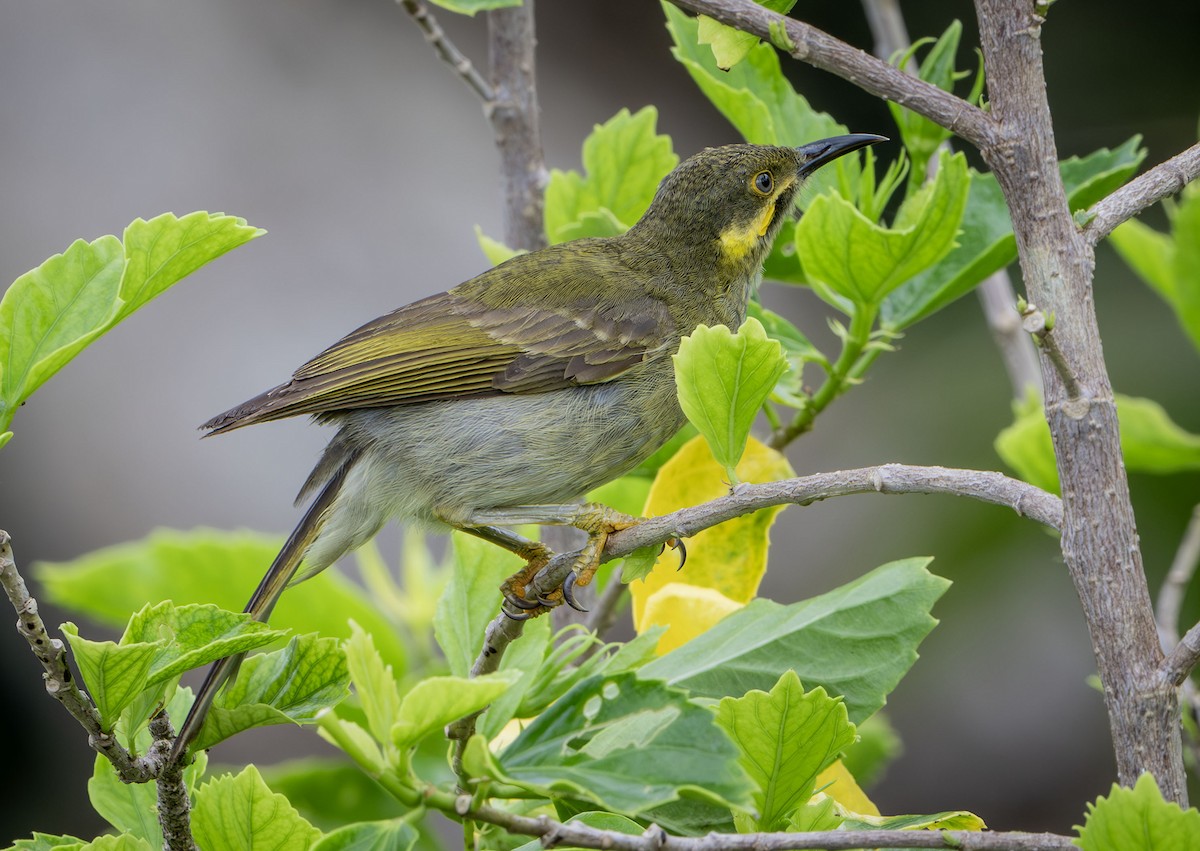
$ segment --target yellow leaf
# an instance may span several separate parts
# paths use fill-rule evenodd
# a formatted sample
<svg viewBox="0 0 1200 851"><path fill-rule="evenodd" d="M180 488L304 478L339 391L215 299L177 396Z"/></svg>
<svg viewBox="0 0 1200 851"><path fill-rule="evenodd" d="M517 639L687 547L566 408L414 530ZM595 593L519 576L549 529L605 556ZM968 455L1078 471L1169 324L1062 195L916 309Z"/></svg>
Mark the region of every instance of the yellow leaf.
<svg viewBox="0 0 1200 851"><path fill-rule="evenodd" d="M842 761L838 760L819 774L815 782L815 788L832 798L843 808L856 814L871 816L880 816L880 811L859 786Z"/></svg>
<svg viewBox="0 0 1200 851"><path fill-rule="evenodd" d="M727 615L745 605L728 598L716 590L672 582L656 591L646 600L643 613L642 629L648 629L658 625L664 625L669 627L660 638L656 653L662 655L673 650L707 630Z"/></svg>
<svg viewBox="0 0 1200 851"><path fill-rule="evenodd" d="M644 580L631 583L634 625L640 634L645 628L645 609L650 596L671 582L715 590L736 603L744 604L753 599L766 568L769 529L782 505L733 519L699 533L686 541L687 561L682 571L677 571L678 555L668 548L658 559L653 570ZM705 440L697 436L684 445L658 472L647 499L644 516L656 516L708 501L729 493L724 470L714 459ZM792 477L794 473L783 455L751 437L736 472L742 482L761 483Z"/></svg>

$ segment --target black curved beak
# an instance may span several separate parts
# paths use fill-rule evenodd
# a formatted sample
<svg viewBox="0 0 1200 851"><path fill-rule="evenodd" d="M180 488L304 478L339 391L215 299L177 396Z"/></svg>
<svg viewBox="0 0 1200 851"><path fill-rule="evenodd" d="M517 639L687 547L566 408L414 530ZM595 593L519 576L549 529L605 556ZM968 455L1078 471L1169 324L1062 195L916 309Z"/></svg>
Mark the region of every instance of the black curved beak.
<svg viewBox="0 0 1200 851"><path fill-rule="evenodd" d="M795 149L804 159L798 173L802 179L829 162L851 152L876 143L888 141L888 137L872 134L849 134L824 139L801 146Z"/></svg>

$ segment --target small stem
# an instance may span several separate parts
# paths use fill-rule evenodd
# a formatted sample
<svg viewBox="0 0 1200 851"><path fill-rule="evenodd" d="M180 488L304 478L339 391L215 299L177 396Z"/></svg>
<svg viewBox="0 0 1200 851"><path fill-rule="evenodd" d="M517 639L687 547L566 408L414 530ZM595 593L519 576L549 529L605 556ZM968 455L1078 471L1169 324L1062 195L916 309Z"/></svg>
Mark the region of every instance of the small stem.
<svg viewBox="0 0 1200 851"><path fill-rule="evenodd" d="M1087 213L1089 220L1082 230L1084 237L1091 245L1095 245L1120 224L1160 200L1179 191L1190 182L1200 176L1200 141L1179 154L1148 170L1095 204Z"/></svg>
<svg viewBox="0 0 1200 851"><path fill-rule="evenodd" d="M767 443L771 448L781 451L792 441L812 428L815 418L861 374L861 368L856 374L855 369L869 341L877 310L873 307L858 305L842 344L842 348L837 360L829 370L826 380L787 426L781 429L776 427ZM867 365L878 356L878 350L868 353Z"/></svg>
<svg viewBox="0 0 1200 851"><path fill-rule="evenodd" d="M495 94L491 87L469 59L449 40L435 18L424 4L416 0L397 0L403 9L409 14L424 34L426 40L441 59L449 65L486 106L495 100Z"/></svg>
<svg viewBox="0 0 1200 851"><path fill-rule="evenodd" d="M1200 504L1193 508L1191 517L1171 566L1157 597L1155 615L1164 650L1169 651L1178 643L1180 615L1185 594L1200 560Z"/></svg>
<svg viewBox="0 0 1200 851"><path fill-rule="evenodd" d="M155 778L160 770L160 762L150 757L135 758L103 727L99 713L89 697L80 690L69 667L65 645L60 639L50 638L38 610L37 602L29 593L23 578L17 570L8 533L0 529L0 582L18 616L16 627L44 668L43 678L47 692L62 704L87 732L89 745L112 763L124 783L146 782Z"/></svg>

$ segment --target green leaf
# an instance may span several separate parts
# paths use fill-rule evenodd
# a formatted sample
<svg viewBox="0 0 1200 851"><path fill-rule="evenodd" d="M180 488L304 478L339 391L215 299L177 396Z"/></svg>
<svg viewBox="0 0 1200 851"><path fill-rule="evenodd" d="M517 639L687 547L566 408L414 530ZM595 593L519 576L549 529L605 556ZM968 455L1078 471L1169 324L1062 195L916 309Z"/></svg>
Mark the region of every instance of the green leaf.
<svg viewBox="0 0 1200 851"><path fill-rule="evenodd" d="M958 830L981 831L987 828L982 819L968 811L945 811L932 814L885 816L871 816L859 814L846 818L843 822L843 830Z"/></svg>
<svg viewBox="0 0 1200 851"><path fill-rule="evenodd" d="M473 16L478 12L502 8L513 7L521 5L522 0L430 0L436 5L455 13Z"/></svg>
<svg viewBox="0 0 1200 851"><path fill-rule="evenodd" d="M111 731L123 709L145 689L151 667L164 642L125 644L120 645L110 641L95 642L80 637L76 625L68 622L59 626L70 645L82 678L100 714L103 729Z"/></svg>
<svg viewBox="0 0 1200 851"><path fill-rule="evenodd" d="M657 111L652 107L646 107L631 115L625 108L603 125L597 125L584 142L582 156L586 176L574 171L552 170L545 193L545 223L547 235L552 244L586 236L609 236L623 232L637 220L649 205L661 181L678 163L668 136L655 134Z"/></svg>
<svg viewBox="0 0 1200 851"><path fill-rule="evenodd" d="M15 281L0 303L0 429L6 428L18 406L87 345L185 275L264 232L234 217L197 211L181 219L167 213L148 222L137 219L126 229L124 246L115 236L104 236L91 243L80 240Z"/></svg>
<svg viewBox="0 0 1200 851"><path fill-rule="evenodd" d="M935 180L907 198L890 229L867 219L852 203L836 195L825 195L815 199L795 229L796 246L806 277L820 294L819 283L858 305L878 306L888 294L943 257L953 248L967 201L970 180L964 155L942 155Z"/></svg>
<svg viewBox="0 0 1200 851"><path fill-rule="evenodd" d="M734 469L741 458L755 417L787 367L779 341L768 338L760 321L750 318L734 333L722 325L710 328L702 324L681 341L678 351L673 357L680 404L688 418L705 437L717 462L724 467L731 483L738 482Z"/></svg>
<svg viewBox="0 0 1200 851"><path fill-rule="evenodd" d="M1200 469L1200 436L1186 431L1174 422L1160 404L1148 399L1115 394L1122 450L1126 466L1130 471L1157 474L1169 474ZM1059 489L1057 470L1050 432L1039 400L1033 397L1015 405L1015 421L1000 432L995 441L995 449L1002 459L1023 480L1056 494Z"/></svg>
<svg viewBox="0 0 1200 851"><path fill-rule="evenodd" d="M172 600L178 606L193 603L210 603L228 611L240 611L279 549L282 539L253 533L198 529L193 531L157 530L140 541L108 547L65 563L35 563L33 571L49 601L115 628L124 628L130 612L139 610L147 601ZM383 657L401 676L405 670L407 652L397 630L363 590L332 568L286 591L270 618L273 628L303 633L315 631L326 637L349 638L352 619L373 635Z"/></svg>
<svg viewBox="0 0 1200 851"><path fill-rule="evenodd" d="M435 732L440 732L445 725L483 709L513 685L518 678L510 673L495 673L472 678L456 677L429 677L416 684L402 699L396 721L391 728L391 740L398 749L404 750L415 745L424 737Z"/></svg>
<svg viewBox="0 0 1200 851"><path fill-rule="evenodd" d="M1108 797L1100 796L1094 804L1089 804L1085 824L1077 829L1080 835L1077 844L1085 851L1159 851L1163 849L1196 849L1200 835L1200 813L1194 807L1184 811L1175 803L1165 801L1152 775L1143 772L1131 790L1114 784Z"/></svg>
<svg viewBox="0 0 1200 851"><path fill-rule="evenodd" d="M91 842L81 846L79 851L153 851L152 846L144 840L129 834L100 836Z"/></svg>
<svg viewBox="0 0 1200 851"><path fill-rule="evenodd" d="M925 173L927 164L940 145L951 136L951 132L921 115L893 102L889 102L888 106L898 127L903 142L912 162L911 179L919 182ZM966 74L955 71L955 59L961 37L962 25L955 19L936 41L919 65L918 77L948 92L953 91L954 83ZM923 43L932 42L932 39L923 39L893 61L902 68ZM969 99L975 103L977 94Z"/></svg>
<svg viewBox="0 0 1200 851"><path fill-rule="evenodd" d="M968 292L990 275L1016 260L1016 244L1003 195L993 175L972 172L968 196L957 246L931 267L919 273L885 299L881 313L884 324L893 329L900 330L939 310ZM1076 210L1089 206L1125 181L1136 169L1146 152L1138 147L1141 137L1133 137L1115 150L1101 149L1084 158L1071 158L1061 163L1060 168L1071 209Z"/></svg>
<svg viewBox="0 0 1200 851"><path fill-rule="evenodd" d="M751 48L743 61L727 71L720 70L710 49L698 42L698 20L687 15L671 4L663 3L667 24L674 42L673 55L687 70L704 94L749 143L797 146L823 138L846 133L847 129L827 114L814 110L803 96L797 93L783 73L775 47L761 43ZM839 159L806 180L806 187L798 202L804 207L810 199L835 187L849 197L855 197L861 171L860 159L854 155Z"/></svg>
<svg viewBox="0 0 1200 851"><path fill-rule="evenodd" d="M755 798L759 830L770 831L782 829L789 814L813 796L817 775L836 760L840 752L855 741L855 726L848 721L845 705L841 698L831 697L821 687L805 693L795 672L789 669L768 693L758 690L749 691L741 698L726 697L718 704L717 723L736 744L741 754L739 762L758 786Z"/></svg>
<svg viewBox="0 0 1200 851"><path fill-rule="evenodd" d="M108 235L91 242L77 240L63 253L52 256L36 268L18 277L0 299L0 430L6 430L18 406L85 347L107 329L117 301L124 261L121 243L115 236Z"/></svg>
<svg viewBox="0 0 1200 851"><path fill-rule="evenodd" d="M123 645L132 643L162 641L160 649L153 662L146 684L154 684L179 675L186 671L235 654L267 646L284 637L285 631L271 628L245 614L229 612L210 604L193 604L176 607L169 602L148 604L132 616L121 641Z"/></svg>
<svg viewBox="0 0 1200 851"><path fill-rule="evenodd" d="M265 783L254 765L249 765L237 775L224 775L201 786L196 792L192 820L193 832L198 845L208 851L242 851L246 849L265 848L274 851L307 851L320 837L320 831L303 819L283 796L272 792Z"/></svg>
<svg viewBox="0 0 1200 851"><path fill-rule="evenodd" d="M275 724L312 722L321 710L336 704L348 694L349 676L347 663L338 641L309 634L294 638L281 650L249 657L241 666L236 679L219 694L192 748L196 751L203 750L245 729Z"/></svg>
<svg viewBox="0 0 1200 851"><path fill-rule="evenodd" d="M737 750L715 724L711 712L689 701L684 691L628 673L609 678L593 677L582 682L530 723L500 756L501 765L513 782L580 800L592 801L612 811L631 815L683 797L743 809L750 806L752 785L737 763Z"/></svg>
<svg viewBox="0 0 1200 851"><path fill-rule="evenodd" d="M707 16L701 15L698 19L698 42L710 46L717 66L726 71L743 60L753 46L759 43L757 36L725 25ZM796 0L760 0L760 5L785 16L795 4Z"/></svg>
<svg viewBox="0 0 1200 851"><path fill-rule="evenodd" d="M308 757L259 767L268 786L283 795L309 821L322 830L332 830L340 826L362 821L386 820L400 814L401 808L393 797L363 771L345 760L325 757ZM438 756L444 762L444 752Z"/></svg>
<svg viewBox="0 0 1200 851"><path fill-rule="evenodd" d="M475 230L476 239L482 251L487 259L494 267L526 251L513 249L498 240L484 234L477 224Z"/></svg>
<svg viewBox="0 0 1200 851"><path fill-rule="evenodd" d="M388 821L365 822L347 825L324 836L312 846L311 851L410 851L416 844L419 838L417 830L409 823L396 819Z"/></svg>
<svg viewBox="0 0 1200 851"><path fill-rule="evenodd" d="M951 583L926 571L929 558L913 558L887 563L854 581L818 597L785 606L763 599L754 600L693 640L641 668L640 677L660 678L698 697L718 698L743 695L752 689L770 690L785 671L793 668L804 682L844 697L850 722L858 724L885 704L886 697L916 660L916 647L937 622L928 612Z"/></svg>
<svg viewBox="0 0 1200 851"><path fill-rule="evenodd" d="M378 742L389 742L391 728L399 715L401 702L397 682L391 667L386 664L376 649L370 635L352 622L353 637L343 642L350 679L353 684L371 733Z"/></svg>
<svg viewBox="0 0 1200 851"><path fill-rule="evenodd" d="M1109 238L1112 245L1129 266L1168 303L1194 346L1200 350L1200 239L1200 191L1184 191L1171 219L1171 235L1162 234L1135 220L1128 220L1113 231Z"/></svg>
<svg viewBox="0 0 1200 851"><path fill-rule="evenodd" d="M59 851L77 851L85 846L85 841L76 837L65 835L51 835L38 832L34 832L30 839L18 839L5 851L51 851L55 849Z"/></svg>
<svg viewBox="0 0 1200 851"><path fill-rule="evenodd" d="M174 214L166 213L149 220L136 219L125 229L123 242L126 264L120 287L121 306L110 324L121 321L175 283L221 255L265 233L260 229L248 226L245 219L200 211L177 218Z"/></svg>
<svg viewBox="0 0 1200 851"><path fill-rule="evenodd" d="M786 832L802 832L836 830L843 823L844 817L837 813L835 800L823 794L816 800L806 802L787 815Z"/></svg>
<svg viewBox="0 0 1200 851"><path fill-rule="evenodd" d="M452 570L448 584L438 602L434 618L435 635L453 674L462 677L467 676L481 646L486 625L498 613L501 601L500 585L525 564L521 558L481 539L459 532L451 534Z"/></svg>

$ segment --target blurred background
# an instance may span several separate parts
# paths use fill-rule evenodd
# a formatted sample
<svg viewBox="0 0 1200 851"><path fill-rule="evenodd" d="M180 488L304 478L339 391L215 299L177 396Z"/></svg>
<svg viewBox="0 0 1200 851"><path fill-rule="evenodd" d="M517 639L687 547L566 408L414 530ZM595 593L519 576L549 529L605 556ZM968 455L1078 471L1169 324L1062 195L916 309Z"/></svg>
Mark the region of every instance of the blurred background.
<svg viewBox="0 0 1200 851"><path fill-rule="evenodd" d="M285 379L297 365L369 318L475 275L486 267L472 228L501 237L499 184L490 128L471 92L434 56L405 12L389 0L210 0L203 2L0 2L0 280L6 284L80 237L90 240L162 211L225 210L271 233L214 263L89 348L17 413L12 443L0 454L0 526L11 532L19 565L70 558L165 527L249 528L284 534L298 517L291 500L330 433L297 419L201 442L195 427L210 416ZM935 555L933 570L955 581L935 611L941 622L887 708L907 747L872 795L885 813L972 809L995 828L1070 831L1090 798L1107 790L1115 773L1101 696L1084 682L1095 668L1077 601L1051 535L1005 510L943 497L861 496L786 511L777 523L764 594L785 602L823 592L886 561L913 555ZM1011 419L1008 382L973 295L917 326L789 452L798 473L893 462L997 469L992 437ZM1084 154L1142 132L1151 165L1192 143L1200 113L1200 74L1193 58L1200 6L1168 3L1140 16L1115 0L1055 4L1044 32L1048 81L1061 155ZM577 169L585 134L620 109L655 104L679 155L738 139L672 58L659 4L640 0L543 0L537 7L542 125L548 166ZM103 827L85 797L93 757L78 726L40 688L40 669L20 638L0 638L7 787L0 809L0 843L38 830L92 836ZM1197 359L1169 312L1102 247L1095 296L1116 389L1158 399L1185 428L1200 432ZM1131 480L1145 559L1156 589L1200 492L1200 475ZM893 133L887 108L845 83L798 63L784 63L800 92L855 131ZM805 3L793 13L869 51L873 43L857 3ZM819 345L832 347L823 305L803 291L768 286L763 301L796 321ZM905 9L912 36L937 35L957 16L965 23L964 45L976 44L971 3L923 2ZM485 22L439 14L441 24L478 65L485 65ZM238 739L239 753L288 749L296 739L260 730ZM382 538L385 555L397 555L395 531ZM48 625L69 617L44 605ZM1161 209L1145 216L1161 228Z"/></svg>

